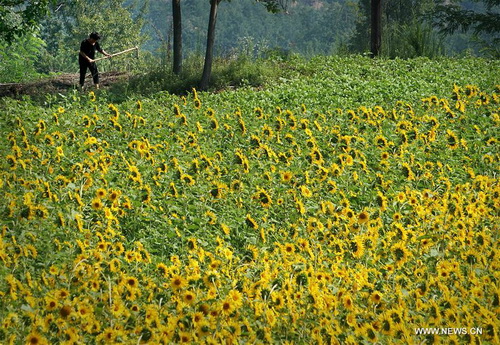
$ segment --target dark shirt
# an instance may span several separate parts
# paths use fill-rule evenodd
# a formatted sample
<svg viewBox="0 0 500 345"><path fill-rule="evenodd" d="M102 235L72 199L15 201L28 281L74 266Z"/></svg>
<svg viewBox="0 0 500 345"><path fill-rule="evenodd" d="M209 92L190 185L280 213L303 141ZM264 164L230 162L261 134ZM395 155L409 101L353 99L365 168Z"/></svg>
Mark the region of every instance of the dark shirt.
<svg viewBox="0 0 500 345"><path fill-rule="evenodd" d="M91 59L95 59L95 52L96 50L102 53L103 51L100 46L98 42L97 42L93 45L87 40L89 39L84 39L86 40L83 40L80 47L80 51L82 52ZM79 55L79 61L80 65L82 63L87 64L89 63L86 58L81 55Z"/></svg>

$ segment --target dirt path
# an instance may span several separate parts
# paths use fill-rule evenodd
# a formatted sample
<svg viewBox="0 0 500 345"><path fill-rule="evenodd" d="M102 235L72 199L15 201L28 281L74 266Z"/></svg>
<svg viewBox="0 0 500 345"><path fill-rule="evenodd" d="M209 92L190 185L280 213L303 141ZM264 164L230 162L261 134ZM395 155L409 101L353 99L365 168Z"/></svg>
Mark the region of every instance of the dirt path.
<svg viewBox="0 0 500 345"><path fill-rule="evenodd" d="M37 96L48 93L63 93L76 88L78 84L79 76L78 74L61 74L56 76L43 79L36 81L25 83L8 83L0 84L0 97L13 97L15 98L24 95ZM100 86L106 87L118 81L129 79L129 74L126 72L101 72L100 77L101 81ZM87 78L86 85L91 85L91 78Z"/></svg>

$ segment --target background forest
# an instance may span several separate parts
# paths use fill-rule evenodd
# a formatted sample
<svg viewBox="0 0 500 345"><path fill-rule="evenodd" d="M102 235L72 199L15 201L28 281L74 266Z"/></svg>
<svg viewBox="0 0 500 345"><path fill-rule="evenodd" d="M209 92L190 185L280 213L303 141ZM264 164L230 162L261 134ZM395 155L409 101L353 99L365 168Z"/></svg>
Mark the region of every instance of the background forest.
<svg viewBox="0 0 500 345"><path fill-rule="evenodd" d="M141 53L140 59L127 58L103 62L101 69L110 70L144 71L164 67L168 71L172 58L173 22L171 0L92 0L59 2L41 1L47 3L47 15L36 13L32 14L29 30L16 24L25 13L19 11L32 1L19 1L17 6L0 6L0 15L2 36L0 40L0 82L11 82L27 80L42 75L62 72L77 73L77 55L80 42L92 31L98 31L104 36L101 43L109 53L139 45ZM276 13L270 13L263 4L252 0L227 1L222 1L219 7L214 53L217 58L226 60L242 56L253 59L271 57L287 58L294 54L308 58L317 55L368 53L370 48L370 0L314 0L286 1L287 6ZM495 33L478 33L467 27L462 30L446 30L448 26L435 10L442 1L431 0L417 1L389 0L383 2L382 55L391 58L399 58L473 55L478 56L498 57ZM183 57L192 63L200 65L206 43L210 4L207 0L181 1L182 11L182 41ZM486 5L494 4L487 9L498 13L497 1L454 1L463 9L479 13L486 11Z"/></svg>

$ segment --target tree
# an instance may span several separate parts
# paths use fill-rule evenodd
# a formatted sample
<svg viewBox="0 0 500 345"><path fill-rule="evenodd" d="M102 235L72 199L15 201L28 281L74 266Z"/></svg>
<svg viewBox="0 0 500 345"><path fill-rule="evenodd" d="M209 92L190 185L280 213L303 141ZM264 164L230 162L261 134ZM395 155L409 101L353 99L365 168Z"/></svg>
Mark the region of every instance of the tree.
<svg viewBox="0 0 500 345"><path fill-rule="evenodd" d="M494 34L500 32L500 15L499 10L500 4L500 0L475 0L473 1L484 5L485 11L481 12L464 8L463 4L457 4L457 0L452 3L448 1L437 6L433 14L434 16L434 24L442 33L451 34L457 31L465 32L472 29L475 34Z"/></svg>
<svg viewBox="0 0 500 345"><path fill-rule="evenodd" d="M378 56L380 52L381 46L381 39L382 17L382 0L371 0L371 51L372 57Z"/></svg>
<svg viewBox="0 0 500 345"><path fill-rule="evenodd" d="M349 39L349 49L357 52L364 53L370 50L371 34L371 18L370 20L371 12L371 0L359 0L357 4L356 18L355 29L353 36Z"/></svg>
<svg viewBox="0 0 500 345"><path fill-rule="evenodd" d="M40 20L46 16L48 12L49 4L55 2L52 0L9 0L7 1L2 1L0 5L0 39L11 43L16 38L37 30Z"/></svg>
<svg viewBox="0 0 500 345"><path fill-rule="evenodd" d="M199 86L199 90L204 90L208 89L209 84L211 75L213 59L213 51L215 39L215 31L217 18L218 6L222 0L210 0L211 7L210 12L208 28L207 35L207 41L206 50L203 73ZM289 0L255 0L258 2L263 3L263 4L269 12L275 13L281 10L286 11L287 5L288 7Z"/></svg>
<svg viewBox="0 0 500 345"><path fill-rule="evenodd" d="M181 7L180 0L172 0L173 29L173 73L177 75L181 73L182 67L182 28L181 11Z"/></svg>
<svg viewBox="0 0 500 345"><path fill-rule="evenodd" d="M434 26L443 34L450 35L457 32L468 33L472 33L472 37L475 44L480 46L482 52L496 58L500 57L500 0L473 0L474 3L465 4L461 1L455 1L439 4L431 14Z"/></svg>
<svg viewBox="0 0 500 345"><path fill-rule="evenodd" d="M287 12L287 9L289 5L290 0L255 0L258 2L262 3L270 13L277 13L281 11Z"/></svg>
<svg viewBox="0 0 500 345"><path fill-rule="evenodd" d="M211 75L213 56L213 50L215 39L215 31L217 16L217 12L219 4L222 0L211 0L211 7L210 12L208 29L207 36L207 42L205 58L204 67L202 76L199 87L202 90L206 90L208 87Z"/></svg>
<svg viewBox="0 0 500 345"><path fill-rule="evenodd" d="M432 11L435 6L435 0L393 0L389 1L377 0L360 0L358 4L358 19L356 25L356 30L350 41L350 45L353 50L360 52L370 51L370 56L384 55L392 58L399 57L409 58L419 56L426 56L430 57L438 55L442 52L443 42L433 28L426 14Z"/></svg>

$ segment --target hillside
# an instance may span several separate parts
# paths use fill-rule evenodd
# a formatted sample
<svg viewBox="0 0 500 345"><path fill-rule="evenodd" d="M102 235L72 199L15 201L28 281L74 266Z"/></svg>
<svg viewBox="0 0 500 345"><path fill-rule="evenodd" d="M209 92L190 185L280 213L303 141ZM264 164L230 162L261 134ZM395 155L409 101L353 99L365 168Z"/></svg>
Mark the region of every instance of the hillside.
<svg viewBox="0 0 500 345"><path fill-rule="evenodd" d="M329 54L339 50L341 43L345 44L353 32L356 19L356 6L350 1L310 1L290 3L287 13L272 14L267 12L263 6L252 1L240 1L236 2L222 2L219 8L218 17L216 46L218 55L226 56L231 54L233 50L238 49L248 50L256 54L264 54L269 49L280 49L309 56L316 54ZM206 29L208 25L209 4L201 0L197 0L182 5L183 13L183 35L184 48L186 52L203 52L206 40ZM172 21L169 3L152 3L149 16L150 24L147 29L152 37L146 49L154 50L160 46L162 41L164 45L169 43L170 26Z"/></svg>

